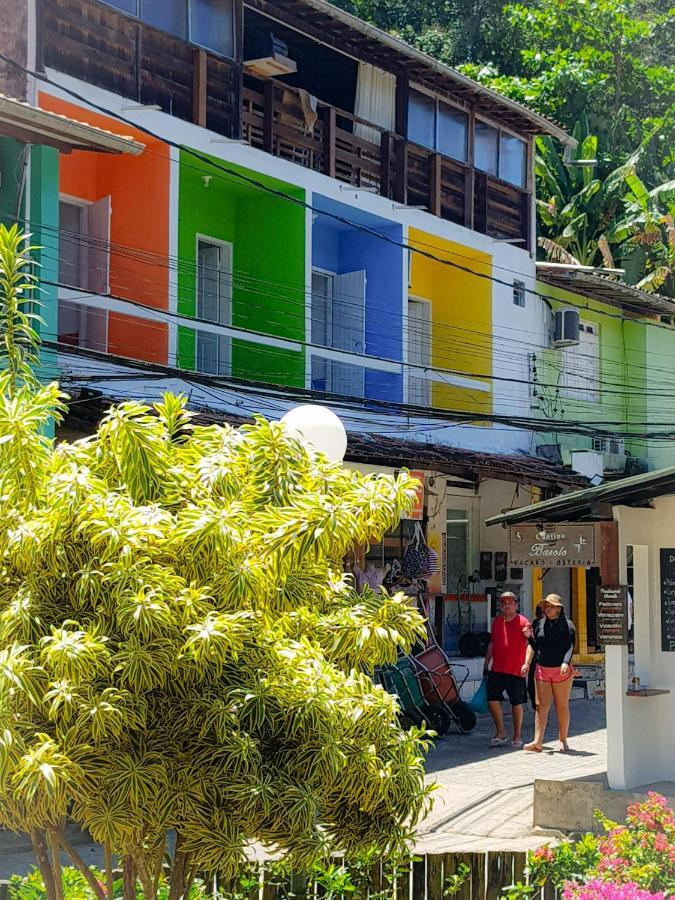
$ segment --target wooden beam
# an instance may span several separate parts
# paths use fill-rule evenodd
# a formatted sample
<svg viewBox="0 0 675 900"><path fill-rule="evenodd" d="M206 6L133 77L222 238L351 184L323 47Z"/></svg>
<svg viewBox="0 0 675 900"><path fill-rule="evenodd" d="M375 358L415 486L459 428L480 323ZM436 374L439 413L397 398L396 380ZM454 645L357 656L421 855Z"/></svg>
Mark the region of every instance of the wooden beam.
<svg viewBox="0 0 675 900"><path fill-rule="evenodd" d="M618 523L613 521L599 523L596 527L600 532L600 569L601 585L610 586L619 584L619 546Z"/></svg>
<svg viewBox="0 0 675 900"><path fill-rule="evenodd" d="M407 139L408 112L409 98L409 84L407 72L403 70L399 70L396 75L395 104L395 133Z"/></svg>
<svg viewBox="0 0 675 900"><path fill-rule="evenodd" d="M429 211L434 215L440 217L442 206L442 159L441 155L437 153L433 153L430 157L429 162Z"/></svg>
<svg viewBox="0 0 675 900"><path fill-rule="evenodd" d="M206 127L207 121L207 55L205 49L194 47L193 52L192 108L192 119L193 123L201 127Z"/></svg>
<svg viewBox="0 0 675 900"><path fill-rule="evenodd" d="M390 198L391 186L391 171L393 150L392 143L392 135L388 132L381 133L380 158L380 194L386 198Z"/></svg>
<svg viewBox="0 0 675 900"><path fill-rule="evenodd" d="M273 79L268 79L264 82L263 93L263 150L269 153L273 153L274 121L274 93L275 85Z"/></svg>
<svg viewBox="0 0 675 900"><path fill-rule="evenodd" d="M323 110L322 115L323 119L324 169L324 173L330 177L335 179L336 167L336 149L335 140L336 118L336 111L334 107L330 106L326 106Z"/></svg>
<svg viewBox="0 0 675 900"><path fill-rule="evenodd" d="M397 138L395 144L396 151L395 158L394 201L403 204L407 202L408 161L407 141L401 138Z"/></svg>
<svg viewBox="0 0 675 900"><path fill-rule="evenodd" d="M242 139L243 135L243 68L244 24L244 5L243 0L234 0L233 10L235 35L234 46L237 70L234 101L232 113L232 125L230 137L236 140Z"/></svg>

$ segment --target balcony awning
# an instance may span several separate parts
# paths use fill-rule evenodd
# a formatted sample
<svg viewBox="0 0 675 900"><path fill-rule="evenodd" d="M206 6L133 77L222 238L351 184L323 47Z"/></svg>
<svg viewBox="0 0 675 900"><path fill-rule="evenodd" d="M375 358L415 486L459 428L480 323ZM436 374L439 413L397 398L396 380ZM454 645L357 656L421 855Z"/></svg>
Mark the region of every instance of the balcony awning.
<svg viewBox="0 0 675 900"><path fill-rule="evenodd" d="M22 142L53 147L64 153L69 153L75 150L87 150L117 154L140 155L146 146L129 136L122 136L54 112L47 111L0 93L0 136L10 137Z"/></svg>
<svg viewBox="0 0 675 900"><path fill-rule="evenodd" d="M611 507L620 505L627 506L640 506L657 497L675 493L675 467L670 467L569 493L528 506L508 511L486 519L486 525L508 525L522 523L544 523L566 521L575 521L611 518Z"/></svg>
<svg viewBox="0 0 675 900"><path fill-rule="evenodd" d="M657 314L675 316L675 300L655 293L644 291L636 287L613 279L590 267L544 262L538 262L536 266L537 276L540 281L556 287L577 293L581 295L636 314L656 315Z"/></svg>

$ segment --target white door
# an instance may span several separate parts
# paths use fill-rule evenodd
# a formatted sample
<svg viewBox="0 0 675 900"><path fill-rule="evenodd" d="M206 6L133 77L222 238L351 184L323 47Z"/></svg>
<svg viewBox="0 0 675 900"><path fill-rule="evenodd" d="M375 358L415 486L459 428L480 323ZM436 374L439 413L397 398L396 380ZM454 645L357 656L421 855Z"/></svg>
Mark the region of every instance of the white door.
<svg viewBox="0 0 675 900"><path fill-rule="evenodd" d="M332 325L332 348L338 349L361 355L365 354L365 322L366 276L365 269L335 276L333 282ZM354 363L331 361L331 390L337 394L359 397L364 397L364 369L355 359Z"/></svg>
<svg viewBox="0 0 675 900"><path fill-rule="evenodd" d="M422 368L431 368L431 304L427 301L408 299L408 366L408 403L415 405L429 407L431 398L430 383ZM412 367L421 367L416 369Z"/></svg>
<svg viewBox="0 0 675 900"><path fill-rule="evenodd" d="M197 318L222 325L231 325L232 282L231 245L199 238L197 248ZM197 329L196 350L196 367L199 371L210 374L229 374L231 366L231 342L229 337Z"/></svg>

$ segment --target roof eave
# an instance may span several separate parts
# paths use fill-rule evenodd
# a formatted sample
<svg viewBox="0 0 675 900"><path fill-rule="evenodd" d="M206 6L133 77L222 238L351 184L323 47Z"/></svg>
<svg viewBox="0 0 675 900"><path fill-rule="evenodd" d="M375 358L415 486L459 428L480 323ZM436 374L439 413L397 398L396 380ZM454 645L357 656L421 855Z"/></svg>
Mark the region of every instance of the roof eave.
<svg viewBox="0 0 675 900"><path fill-rule="evenodd" d="M63 152L74 150L88 150L136 156L144 151L146 145L129 137L118 135L73 119L38 108L6 96L0 96L0 130L4 124L11 137L12 130L22 135L22 139L35 138L32 142L56 147Z"/></svg>
<svg viewBox="0 0 675 900"><path fill-rule="evenodd" d="M397 38L324 0L301 0L304 4L360 32L371 39L386 45L396 52L427 66L439 74L453 80L457 83L487 97L514 113L528 120L533 126L533 133L550 135L574 150L579 142L562 128L539 114L468 77Z"/></svg>

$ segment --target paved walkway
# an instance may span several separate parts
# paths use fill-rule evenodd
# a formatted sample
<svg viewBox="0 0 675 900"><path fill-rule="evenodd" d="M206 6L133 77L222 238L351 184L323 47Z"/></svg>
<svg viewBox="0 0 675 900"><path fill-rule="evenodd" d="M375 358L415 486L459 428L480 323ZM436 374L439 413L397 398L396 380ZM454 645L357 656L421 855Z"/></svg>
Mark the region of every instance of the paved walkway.
<svg viewBox="0 0 675 900"><path fill-rule="evenodd" d="M602 699L571 701L572 719L569 755L555 752L557 729L553 711L547 733L547 748L540 755L510 749L490 749L488 743L494 732L490 717L480 717L475 730L469 735L461 735L452 730L430 753L427 764L428 780L438 785L432 811L418 829L419 838L417 848L419 852L440 852L482 850L524 850L539 846L551 838L532 828L533 783L535 778L570 779L598 775L606 771L605 703ZM528 740L533 732L533 714L530 708L526 713L523 733Z"/></svg>

